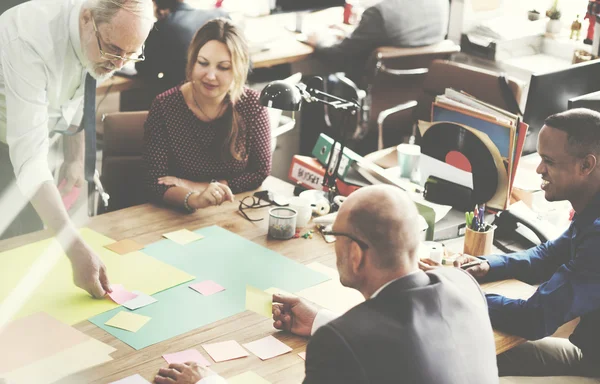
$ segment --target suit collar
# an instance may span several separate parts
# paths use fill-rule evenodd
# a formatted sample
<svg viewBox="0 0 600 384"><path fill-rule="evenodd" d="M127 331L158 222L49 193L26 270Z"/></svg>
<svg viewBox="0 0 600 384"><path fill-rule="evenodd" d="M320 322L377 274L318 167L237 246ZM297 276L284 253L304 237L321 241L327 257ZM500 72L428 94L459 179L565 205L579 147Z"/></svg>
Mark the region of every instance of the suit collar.
<svg viewBox="0 0 600 384"><path fill-rule="evenodd" d="M430 277L424 272L420 270L411 273L388 283L383 286L371 296L371 299L385 295L395 291L401 291L428 286L431 282Z"/></svg>

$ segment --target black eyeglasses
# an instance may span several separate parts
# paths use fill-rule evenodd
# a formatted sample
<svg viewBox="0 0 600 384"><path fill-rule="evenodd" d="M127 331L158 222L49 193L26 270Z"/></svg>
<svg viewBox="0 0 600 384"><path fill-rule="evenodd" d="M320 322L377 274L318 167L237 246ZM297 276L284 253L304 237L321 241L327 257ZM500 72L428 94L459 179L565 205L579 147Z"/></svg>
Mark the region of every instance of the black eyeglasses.
<svg viewBox="0 0 600 384"><path fill-rule="evenodd" d="M365 250L369 248L368 244L362 240L359 239L355 236L349 233L344 232L332 231L323 231L321 232L325 235L340 236L344 236L350 239L358 244L361 249Z"/></svg>
<svg viewBox="0 0 600 384"><path fill-rule="evenodd" d="M247 196L240 200L239 209L238 207L240 213L249 221L253 222L262 221L264 218L253 219L248 216L245 211L247 209L255 209L264 208L273 205L271 202L264 201L259 197L251 196Z"/></svg>

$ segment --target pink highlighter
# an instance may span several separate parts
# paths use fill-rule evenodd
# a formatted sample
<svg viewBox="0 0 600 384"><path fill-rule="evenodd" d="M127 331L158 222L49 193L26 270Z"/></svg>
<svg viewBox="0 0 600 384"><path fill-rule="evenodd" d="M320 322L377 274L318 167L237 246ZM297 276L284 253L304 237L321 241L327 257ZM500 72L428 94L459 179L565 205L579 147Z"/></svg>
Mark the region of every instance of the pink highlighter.
<svg viewBox="0 0 600 384"><path fill-rule="evenodd" d="M71 207L76 201L80 193L80 187L73 186L70 192L62 197L62 200L66 210L69 210ZM63 179L60 183L58 187L59 191L61 191L63 187L64 187L66 183L66 179Z"/></svg>

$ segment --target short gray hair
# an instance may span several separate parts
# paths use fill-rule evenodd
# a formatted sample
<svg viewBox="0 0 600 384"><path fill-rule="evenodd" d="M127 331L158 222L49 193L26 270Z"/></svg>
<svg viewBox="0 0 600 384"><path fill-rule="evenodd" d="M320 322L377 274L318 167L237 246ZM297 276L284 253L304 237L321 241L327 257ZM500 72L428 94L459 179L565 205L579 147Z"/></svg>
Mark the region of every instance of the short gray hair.
<svg viewBox="0 0 600 384"><path fill-rule="evenodd" d="M154 21L153 14L153 4L152 0L87 0L87 6L91 11L95 21L98 24L109 23L116 14L116 13L122 9L132 13L142 18L152 21Z"/></svg>

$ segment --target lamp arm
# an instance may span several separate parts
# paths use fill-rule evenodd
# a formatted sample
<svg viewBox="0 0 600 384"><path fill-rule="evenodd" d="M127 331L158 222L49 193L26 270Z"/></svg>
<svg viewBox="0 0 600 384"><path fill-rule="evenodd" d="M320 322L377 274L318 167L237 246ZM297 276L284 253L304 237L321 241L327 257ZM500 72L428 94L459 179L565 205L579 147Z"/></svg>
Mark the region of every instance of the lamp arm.
<svg viewBox="0 0 600 384"><path fill-rule="evenodd" d="M356 102L344 99L313 88L307 88L304 84L300 84L295 86L299 89L304 100L308 102L316 102L324 104L336 109L352 109L356 111L360 109L359 105ZM336 101L330 101L316 97L316 95L327 97Z"/></svg>

